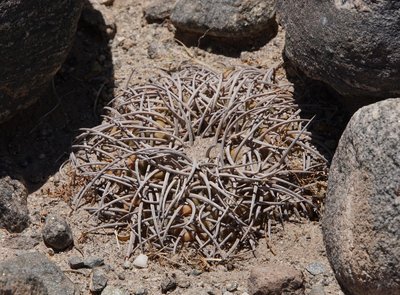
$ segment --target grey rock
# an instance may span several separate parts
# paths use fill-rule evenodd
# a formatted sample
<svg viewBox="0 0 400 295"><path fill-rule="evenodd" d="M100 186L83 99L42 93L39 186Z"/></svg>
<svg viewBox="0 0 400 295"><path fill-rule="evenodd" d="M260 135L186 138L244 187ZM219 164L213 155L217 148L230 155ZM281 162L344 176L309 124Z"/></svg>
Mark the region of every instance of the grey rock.
<svg viewBox="0 0 400 295"><path fill-rule="evenodd" d="M153 0L148 2L148 3L144 8L144 15L146 19L149 23L158 22L164 21L164 20L169 18L172 10L174 7L176 0Z"/></svg>
<svg viewBox="0 0 400 295"><path fill-rule="evenodd" d="M324 295L326 294L323 286L321 285L315 285L317 286L313 286L310 291L308 295Z"/></svg>
<svg viewBox="0 0 400 295"><path fill-rule="evenodd" d="M65 276L58 266L49 260L42 254L36 252L34 253L26 253L15 258L4 261L0 264L0 273L2 274L0 277L0 294L32 294L65 295L70 295L77 294L74 284Z"/></svg>
<svg viewBox="0 0 400 295"><path fill-rule="evenodd" d="M93 292L100 292L106 287L108 280L108 279L103 271L99 268L94 268L91 275L90 287L90 291Z"/></svg>
<svg viewBox="0 0 400 295"><path fill-rule="evenodd" d="M57 216L53 215L49 215L46 219L44 227L42 231L42 234L45 244L57 251L63 250L67 248L73 244L73 236L72 231L69 225L64 218Z"/></svg>
<svg viewBox="0 0 400 295"><path fill-rule="evenodd" d="M289 266L271 263L264 266L259 266L252 269L248 281L249 294L265 295L274 294L295 294L297 295L304 294L303 278L302 273Z"/></svg>
<svg viewBox="0 0 400 295"><path fill-rule="evenodd" d="M324 216L322 226L327 255L338 281L348 294L383 295L389 295L400 294L400 156L400 147L399 143L400 133L400 98L382 101L362 108L353 115L342 136L332 162L330 170Z"/></svg>
<svg viewBox="0 0 400 295"><path fill-rule="evenodd" d="M306 269L310 274L315 275L319 275L324 273L325 272L325 268L324 265L318 262L313 262L308 265L307 265Z"/></svg>
<svg viewBox="0 0 400 295"><path fill-rule="evenodd" d="M173 274L172 276L168 276L162 281L161 286L161 290L162 294L166 294L171 291L175 290L177 286L177 282L175 277Z"/></svg>
<svg viewBox="0 0 400 295"><path fill-rule="evenodd" d="M346 98L345 103L350 107L368 104L372 99L394 97L400 95L400 37L398 23L400 16L400 2L396 0L375 1L371 0L279 0L277 7L278 13L286 30L285 54L293 64L299 68L311 78L325 82Z"/></svg>
<svg viewBox="0 0 400 295"><path fill-rule="evenodd" d="M93 256L91 256L87 258L83 261L84 266L88 268L92 268L104 265L104 259L99 257Z"/></svg>
<svg viewBox="0 0 400 295"><path fill-rule="evenodd" d="M85 265L83 259L77 256L73 256L68 259L68 263L71 269L79 269L85 267Z"/></svg>
<svg viewBox="0 0 400 295"><path fill-rule="evenodd" d="M183 31L201 34L205 33L209 36L238 39L239 38L249 38L256 35L262 34L266 34L270 31L275 30L275 0L249 0L245 1L239 0L201 0L197 1L183 0L178 0L175 5L171 15L171 21L177 28Z"/></svg>
<svg viewBox="0 0 400 295"><path fill-rule="evenodd" d="M103 290L101 294L104 295L127 295L130 294L126 291L116 287L110 286L106 286L104 290Z"/></svg>
<svg viewBox="0 0 400 295"><path fill-rule="evenodd" d="M36 1L4 0L0 2L1 19L0 24L0 65L0 122L4 121L20 110L27 107L36 101L40 93L52 79L63 63L69 51L83 4L83 0L40 0Z"/></svg>
<svg viewBox="0 0 400 295"><path fill-rule="evenodd" d="M134 294L137 295L146 295L148 294L148 290L145 288L138 288L135 292Z"/></svg>
<svg viewBox="0 0 400 295"><path fill-rule="evenodd" d="M6 229L11 232L22 232L26 228L27 228L30 222L28 209L27 206L27 191L25 187L20 181L14 180L7 176L0 179L0 227ZM0 113L1 111L1 98L0 100ZM0 6L1 9L1 3Z"/></svg>
<svg viewBox="0 0 400 295"><path fill-rule="evenodd" d="M237 282L231 282L226 285L226 290L230 292L233 292L237 290L238 286L239 286Z"/></svg>

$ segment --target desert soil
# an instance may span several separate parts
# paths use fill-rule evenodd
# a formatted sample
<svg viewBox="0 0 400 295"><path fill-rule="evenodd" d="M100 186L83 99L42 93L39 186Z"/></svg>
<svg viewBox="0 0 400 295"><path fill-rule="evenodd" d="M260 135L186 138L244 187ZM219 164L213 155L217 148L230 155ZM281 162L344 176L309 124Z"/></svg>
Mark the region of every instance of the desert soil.
<svg viewBox="0 0 400 295"><path fill-rule="evenodd" d="M175 40L174 27L168 21L149 25L143 17L143 0L115 0L112 6L101 5L96 0L92 0L84 12L70 56L54 80L54 85L39 103L4 125L0 129L0 174L10 174L23 180L29 189L28 204L32 221L31 227L22 234L11 234L0 229L0 261L12 257L24 251L38 251L44 253L62 268L70 279L79 285L82 294L89 294L90 270L71 271L67 262L69 257L97 255L104 258L107 268L108 284L125 290L132 294L143 288L147 289L149 294L161 294L160 285L167 275L175 274L180 286L171 294L223 294L229 284L239 284L232 294L243 294L248 291L248 276L252 267L274 262L293 266L304 274L307 294L316 285L324 286L325 294L342 294L326 258L323 242L320 223L316 221L289 222L275 226L270 240L261 240L255 253L243 253L224 262L207 265L204 261L166 255L155 251L150 256L149 268L144 269L124 268L125 246L113 236L102 234L82 236L83 231L98 224L84 211L73 211L68 202L76 187L66 187L68 166L62 165L67 159L74 138L79 132L79 128L92 127L99 123L102 106L119 94L129 85L144 83L156 75L160 69L171 71L188 62L205 64L220 72L227 71L240 66L251 66L267 68L280 66L283 62L284 32L280 28L276 37L262 47L242 52L210 47L201 44L201 48L186 46ZM49 214L58 214L67 218L74 232L75 246L67 251L55 253L44 245L40 237L44 219ZM312 263L318 263L324 267L323 274L313 275L307 270ZM285 67L279 67L276 78L278 84L287 82Z"/></svg>

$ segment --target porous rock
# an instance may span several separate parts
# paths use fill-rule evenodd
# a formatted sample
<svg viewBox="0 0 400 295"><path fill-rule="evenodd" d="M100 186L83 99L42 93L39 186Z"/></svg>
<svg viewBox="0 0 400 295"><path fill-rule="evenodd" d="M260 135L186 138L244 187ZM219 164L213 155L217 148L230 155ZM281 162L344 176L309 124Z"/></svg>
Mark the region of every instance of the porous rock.
<svg viewBox="0 0 400 295"><path fill-rule="evenodd" d="M58 266L49 260L43 255L36 252L23 254L13 259L6 260L0 263L0 294L26 294L61 295L70 295L77 294L74 284L65 276Z"/></svg>
<svg viewBox="0 0 400 295"><path fill-rule="evenodd" d="M210 36L235 39L242 38L248 38L260 34L268 34L268 32L275 30L275 0L201 0L197 1L183 0L178 0L175 5L171 15L171 21L177 28L183 31L201 34L206 34Z"/></svg>
<svg viewBox="0 0 400 295"><path fill-rule="evenodd" d="M341 138L331 165L323 223L323 233L328 257L339 283L348 294L383 295L389 295L400 294L400 147L399 143L400 135L400 98L382 101L362 108L353 115Z"/></svg>
<svg viewBox="0 0 400 295"><path fill-rule="evenodd" d="M251 294L263 295L284 294L293 294L297 295L304 294L303 277L301 272L291 267L285 265L275 264L271 263L263 266L259 266L255 267L251 270L249 279L248 280L248 287Z"/></svg>
<svg viewBox="0 0 400 295"><path fill-rule="evenodd" d="M65 219L61 217L54 215L49 215L46 219L44 227L42 231L43 239L46 244L55 250L58 251L64 250L73 244L73 236L72 231L69 225Z"/></svg>
<svg viewBox="0 0 400 295"><path fill-rule="evenodd" d="M108 280L108 279L105 274L104 271L99 268L94 268L91 276L90 289L93 292L100 292L106 287Z"/></svg>
<svg viewBox="0 0 400 295"><path fill-rule="evenodd" d="M399 32L400 2L396 0L386 0L382 1L368 0L279 0L277 7L278 14L286 30L285 54L292 63L299 68L311 78L325 82L343 96L344 103L351 108L362 106L380 98L397 97L400 93L400 36Z"/></svg>
<svg viewBox="0 0 400 295"><path fill-rule="evenodd" d="M7 176L8 177L0 178L0 227L6 229L11 232L21 232L28 226L30 221L29 216L27 205L27 191L25 187L22 183Z"/></svg>
<svg viewBox="0 0 400 295"><path fill-rule="evenodd" d="M39 0L35 1L13 0L1 0L0 6L0 122L5 121L21 109L25 108L37 100L40 92L47 86L66 58L72 42L83 3L83 0Z"/></svg>

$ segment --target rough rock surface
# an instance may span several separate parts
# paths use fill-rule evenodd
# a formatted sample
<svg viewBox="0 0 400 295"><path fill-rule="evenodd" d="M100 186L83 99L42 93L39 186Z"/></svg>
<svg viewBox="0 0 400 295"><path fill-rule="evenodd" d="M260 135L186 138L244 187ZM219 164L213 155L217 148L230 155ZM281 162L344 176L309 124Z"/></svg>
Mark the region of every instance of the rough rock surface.
<svg viewBox="0 0 400 295"><path fill-rule="evenodd" d="M0 179L0 228L4 228L11 232L20 232L24 230L29 224L29 214L27 206L27 191L25 187L20 181L14 180L7 176Z"/></svg>
<svg viewBox="0 0 400 295"><path fill-rule="evenodd" d="M176 2L176 0L151 0L144 8L144 15L147 21L151 23L154 22L159 22L164 21L164 20L169 18L172 11Z"/></svg>
<svg viewBox="0 0 400 295"><path fill-rule="evenodd" d="M64 61L70 48L84 0L39 0L35 1L13 0L2 0L0 4L0 107L0 122L4 121L21 109L25 108L34 102L38 98L37 92L49 83Z"/></svg>
<svg viewBox="0 0 400 295"><path fill-rule="evenodd" d="M400 135L400 98L387 100L362 108L354 114L343 134L333 160L330 172L325 210L325 215L323 219L323 231L328 257L340 284L350 294L381 295L389 295L400 294L400 147L399 143Z"/></svg>
<svg viewBox="0 0 400 295"><path fill-rule="evenodd" d="M53 262L49 261L44 255L37 253L27 253L12 259L7 260L0 263L0 288L0 294L26 294L71 295L76 294L74 285Z"/></svg>
<svg viewBox="0 0 400 295"><path fill-rule="evenodd" d="M45 225L42 232L44 242L49 246L55 250L60 251L65 249L73 244L73 236L72 231L69 225L65 219L61 217L53 215L49 215L46 219Z"/></svg>
<svg viewBox="0 0 400 295"><path fill-rule="evenodd" d="M400 2L396 0L377 1L373 0L279 0L277 7L278 14L286 29L286 38L285 53L291 62L312 78L323 81L345 97L347 104L356 99L356 104L365 105L370 99L396 97L400 92L400 36L399 32Z"/></svg>
<svg viewBox="0 0 400 295"><path fill-rule="evenodd" d="M176 3L171 15L171 21L179 30L190 32L225 38L248 38L261 33L266 34L270 31L275 29L275 0L202 0L198 1L182 0L178 0Z"/></svg>
<svg viewBox="0 0 400 295"><path fill-rule="evenodd" d="M269 265L255 267L251 270L249 279L248 284L250 294L264 295L281 294L304 294L303 277L301 272L292 268L288 266L277 264L267 264Z"/></svg>

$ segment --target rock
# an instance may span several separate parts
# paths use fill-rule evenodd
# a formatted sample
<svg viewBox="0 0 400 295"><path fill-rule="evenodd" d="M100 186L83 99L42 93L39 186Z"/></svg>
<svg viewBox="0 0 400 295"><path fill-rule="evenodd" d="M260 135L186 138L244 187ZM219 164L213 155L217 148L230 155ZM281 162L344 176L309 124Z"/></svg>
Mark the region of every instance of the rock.
<svg viewBox="0 0 400 295"><path fill-rule="evenodd" d="M148 264L148 258L147 256L143 254L139 254L135 259L133 262L133 265L138 268L147 268Z"/></svg>
<svg viewBox="0 0 400 295"><path fill-rule="evenodd" d="M84 260L77 256L73 256L68 259L68 263L71 269L79 269L85 267Z"/></svg>
<svg viewBox="0 0 400 295"><path fill-rule="evenodd" d="M94 268L92 272L90 284L90 291L93 292L100 292L106 287L108 280L108 279L104 273L100 268Z"/></svg>
<svg viewBox="0 0 400 295"><path fill-rule="evenodd" d="M40 253L35 252L23 254L15 258L4 261L0 264L0 273L2 274L0 277L0 294L37 294L60 295L70 295L77 294L74 284L64 275L60 268Z"/></svg>
<svg viewBox="0 0 400 295"><path fill-rule="evenodd" d="M22 232L26 228L27 228L30 222L28 209L27 206L27 191L24 185L18 181L14 180L7 176L8 177L0 178L0 227L6 229L10 232ZM1 98L0 100L0 114L1 112Z"/></svg>
<svg viewBox="0 0 400 295"><path fill-rule="evenodd" d="M400 34L398 34L398 24L400 3L396 0L377 1L369 0L349 0L345 1L331 0L278 0L277 9L286 31L285 53L289 60L311 78L325 82L346 98L345 102L349 107L365 105L372 99L394 97L400 95L400 73L399 69L400 61Z"/></svg>
<svg viewBox="0 0 400 295"><path fill-rule="evenodd" d="M9 249L28 250L32 249L33 248L39 244L41 240L41 236L31 232L32 233L27 233L26 229L23 233L19 234L15 234L10 236L6 239L5 243Z"/></svg>
<svg viewBox="0 0 400 295"><path fill-rule="evenodd" d="M226 285L226 290L230 292L233 292L237 290L238 286L239 286L237 282L231 282Z"/></svg>
<svg viewBox="0 0 400 295"><path fill-rule="evenodd" d="M144 15L146 20L150 23L157 22L161 22L170 17L171 12L174 7L176 0L151 0L144 8Z"/></svg>
<svg viewBox="0 0 400 295"><path fill-rule="evenodd" d="M49 215L46 219L44 227L42 231L42 234L45 244L57 251L61 251L67 248L73 244L73 236L72 231L69 225L64 218L57 216L53 215Z"/></svg>
<svg viewBox="0 0 400 295"><path fill-rule="evenodd" d="M120 289L116 287L110 286L106 286L104 290L103 290L101 294L104 295L129 295L127 294L129 293L124 290Z"/></svg>
<svg viewBox="0 0 400 295"><path fill-rule="evenodd" d="M99 257L93 256L91 256L83 260L84 267L91 268L93 268L104 265L104 259Z"/></svg>
<svg viewBox="0 0 400 295"><path fill-rule="evenodd" d="M201 35L206 33L207 35L221 38L246 39L261 34L268 34L268 31L276 31L275 14L275 0L246 0L248 1L236 0L229 1L223 0L201 0L197 1L183 0L178 0L175 5L171 15L171 21L178 29L187 32L196 33Z"/></svg>
<svg viewBox="0 0 400 295"><path fill-rule="evenodd" d="M350 294L381 295L400 294L400 157L399 141L400 135L400 98L382 101L362 108L353 115L342 136L332 162L330 170L325 208L325 213L322 224L327 255L339 283Z"/></svg>
<svg viewBox="0 0 400 295"><path fill-rule="evenodd" d="M317 286L313 286L309 293L309 295L324 295L326 294L323 286L321 285L315 285Z"/></svg>
<svg viewBox="0 0 400 295"><path fill-rule="evenodd" d="M134 294L137 295L146 295L148 294L148 290L144 288L138 288L135 292Z"/></svg>
<svg viewBox="0 0 400 295"><path fill-rule="evenodd" d="M303 277L301 272L296 270L291 267L283 265L275 264L268 264L264 266L259 266L252 269L248 281L249 294L265 295L270 294L304 294L303 281Z"/></svg>
<svg viewBox="0 0 400 295"><path fill-rule="evenodd" d="M170 276L168 276L162 281L161 286L161 290L162 294L167 294L167 293L176 289L177 285L176 279L174 275Z"/></svg>
<svg viewBox="0 0 400 295"><path fill-rule="evenodd" d="M0 28L0 70L0 122L4 121L20 110L29 106L38 99L39 94L52 79L63 63L71 46L84 0L41 0L37 1L3 0L0 4L1 17Z"/></svg>
<svg viewBox="0 0 400 295"><path fill-rule="evenodd" d="M306 270L311 274L315 276L315 275L319 275L324 273L325 271L325 266L318 262L313 262L308 265L307 264Z"/></svg>

